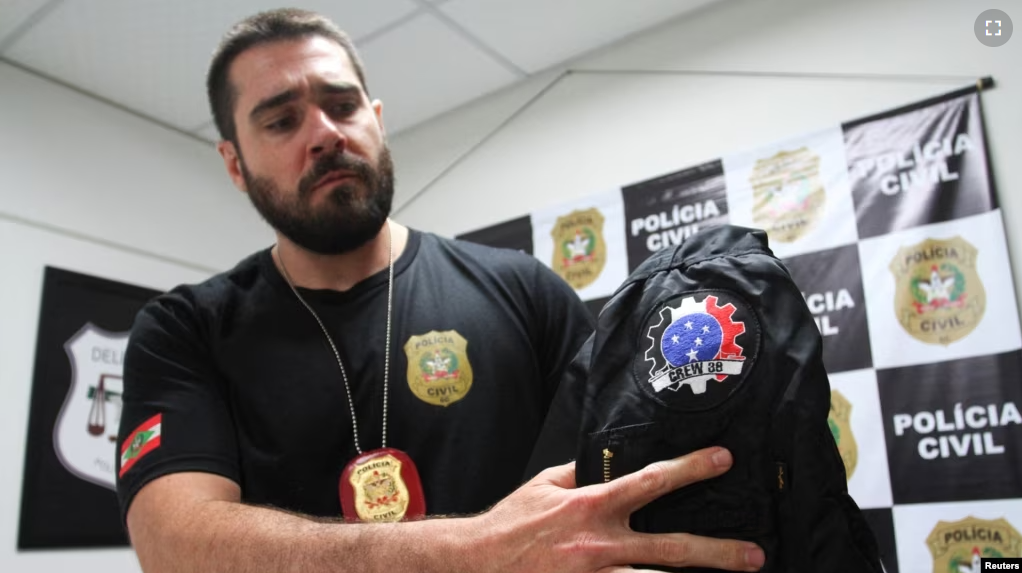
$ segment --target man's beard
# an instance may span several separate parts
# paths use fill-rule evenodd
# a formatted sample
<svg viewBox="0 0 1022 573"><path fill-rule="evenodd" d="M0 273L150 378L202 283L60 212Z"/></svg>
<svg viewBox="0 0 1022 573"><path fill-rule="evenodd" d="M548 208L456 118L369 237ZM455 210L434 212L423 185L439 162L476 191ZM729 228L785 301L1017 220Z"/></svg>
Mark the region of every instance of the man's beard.
<svg viewBox="0 0 1022 573"><path fill-rule="evenodd" d="M384 144L375 169L363 159L341 152L327 154L318 158L312 168L299 182L297 192L285 193L269 178L252 175L248 170L243 158L239 158L242 172L252 203L268 224L300 247L316 253L328 255L347 253L364 245L378 234L390 213L394 191L393 167L389 150ZM354 173L357 181L344 181L331 188L321 204L314 207L311 202L314 186L323 176L336 169Z"/></svg>

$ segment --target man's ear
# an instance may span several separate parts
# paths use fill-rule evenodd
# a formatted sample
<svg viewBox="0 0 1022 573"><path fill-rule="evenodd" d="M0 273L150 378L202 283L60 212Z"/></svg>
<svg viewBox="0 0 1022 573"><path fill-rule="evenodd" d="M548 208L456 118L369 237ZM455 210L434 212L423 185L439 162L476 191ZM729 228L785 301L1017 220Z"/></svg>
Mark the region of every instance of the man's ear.
<svg viewBox="0 0 1022 573"><path fill-rule="evenodd" d="M382 102L378 99L372 101L371 105L375 114L377 122L381 132L385 134L386 132L382 116L383 106Z"/></svg>
<svg viewBox="0 0 1022 573"><path fill-rule="evenodd" d="M248 192L242 170L241 161L241 156L233 142L226 140L222 140L217 145L217 150L223 159L226 170L234 185L242 192Z"/></svg>

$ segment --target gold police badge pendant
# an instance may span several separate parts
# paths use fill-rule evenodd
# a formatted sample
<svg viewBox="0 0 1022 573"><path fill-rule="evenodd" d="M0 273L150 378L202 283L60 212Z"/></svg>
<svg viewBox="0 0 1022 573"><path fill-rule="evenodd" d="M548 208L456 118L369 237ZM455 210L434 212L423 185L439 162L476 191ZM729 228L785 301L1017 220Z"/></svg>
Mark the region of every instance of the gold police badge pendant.
<svg viewBox="0 0 1022 573"><path fill-rule="evenodd" d="M473 373L467 354L467 342L456 330L447 331L431 331L425 334L410 337L404 346L408 364L407 379L410 389L420 400L433 405L446 407L464 398L470 390L473 382Z"/></svg>
<svg viewBox="0 0 1022 573"><path fill-rule="evenodd" d="M851 404L838 390L832 390L831 395L830 410L828 418L828 424L837 445L846 473L846 479L850 480L857 464L857 445L852 432L850 422Z"/></svg>
<svg viewBox="0 0 1022 573"><path fill-rule="evenodd" d="M901 249L889 265L896 282L895 311L898 321L911 336L925 343L947 345L963 338L973 331L983 317L986 304L986 293L976 268L978 250L960 236L945 240L928 239L920 243Z"/></svg>
<svg viewBox="0 0 1022 573"><path fill-rule="evenodd" d="M605 219L596 208L585 210L577 210L558 218L551 233L553 241L553 251L551 268L577 291L593 283L599 276L605 265L607 257L606 245L602 232Z"/></svg>
<svg viewBox="0 0 1022 573"><path fill-rule="evenodd" d="M1022 557L1022 535L1004 518L993 520L982 520L970 516L962 520L954 522L938 521L926 541L933 558L933 573L942 573L968 571L981 572L980 564L980 558L993 558Z"/></svg>
<svg viewBox="0 0 1022 573"><path fill-rule="evenodd" d="M771 157L757 161L750 175L750 183L754 191L753 222L767 232L770 240L786 243L794 242L808 233L816 224L823 212L826 201L826 193L820 177L820 157L805 147L792 151L782 151Z"/></svg>
<svg viewBox="0 0 1022 573"><path fill-rule="evenodd" d="M420 478L415 465L405 452L392 448L380 448L362 454L346 465L340 478L339 491L344 518L350 522L391 522L422 518L425 514L425 501Z"/></svg>

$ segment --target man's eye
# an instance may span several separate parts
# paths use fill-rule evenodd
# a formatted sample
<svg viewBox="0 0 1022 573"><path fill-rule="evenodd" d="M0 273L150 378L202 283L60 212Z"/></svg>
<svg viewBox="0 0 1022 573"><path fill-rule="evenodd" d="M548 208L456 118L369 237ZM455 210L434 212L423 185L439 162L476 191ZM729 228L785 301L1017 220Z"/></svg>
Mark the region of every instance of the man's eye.
<svg viewBox="0 0 1022 573"><path fill-rule="evenodd" d="M294 126L295 121L292 116L288 116L276 120L266 125L265 129L272 132L278 132L285 131Z"/></svg>
<svg viewBox="0 0 1022 573"><path fill-rule="evenodd" d="M332 115L339 116L341 117L350 115L358 109L358 104L351 102L342 102L340 103L336 103L330 106L329 111Z"/></svg>

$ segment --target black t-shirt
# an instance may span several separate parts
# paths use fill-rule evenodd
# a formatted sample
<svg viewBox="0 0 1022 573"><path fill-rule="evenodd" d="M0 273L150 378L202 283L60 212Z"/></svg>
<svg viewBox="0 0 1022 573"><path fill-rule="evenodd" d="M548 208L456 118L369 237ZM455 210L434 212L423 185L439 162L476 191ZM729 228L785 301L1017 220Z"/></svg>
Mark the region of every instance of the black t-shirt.
<svg viewBox="0 0 1022 573"><path fill-rule="evenodd" d="M222 475L240 484L244 501L320 516L341 516L337 482L345 464L356 456L350 409L336 360L318 324L296 299L265 249L241 262L236 268L195 286L182 286L148 304L136 318L125 359L123 409L118 453L118 492L124 514L136 493L149 481L173 472L198 471ZM406 451L419 469L429 514L462 514L482 511L518 486L563 371L593 327L591 317L575 293L560 278L527 255L411 231L406 249L395 264L386 446ZM333 337L347 373L355 405L362 451L381 447L384 355L388 276L386 268L345 292L301 289Z"/></svg>

